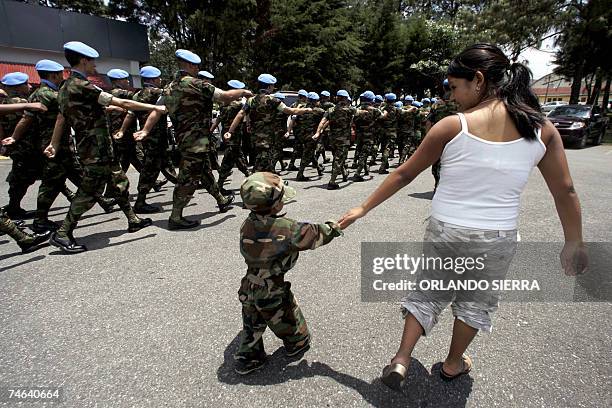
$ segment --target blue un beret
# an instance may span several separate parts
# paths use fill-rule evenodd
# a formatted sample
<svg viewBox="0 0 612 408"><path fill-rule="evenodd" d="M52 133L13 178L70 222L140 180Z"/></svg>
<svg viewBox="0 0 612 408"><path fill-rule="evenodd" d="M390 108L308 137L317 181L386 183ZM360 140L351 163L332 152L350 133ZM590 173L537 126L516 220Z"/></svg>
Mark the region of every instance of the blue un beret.
<svg viewBox="0 0 612 408"><path fill-rule="evenodd" d="M360 96L367 100L372 101L375 99L375 96L373 92L371 91L366 91Z"/></svg>
<svg viewBox="0 0 612 408"><path fill-rule="evenodd" d="M214 79L215 77L210 72L203 70L204 71L199 71L198 74L199 76L210 79Z"/></svg>
<svg viewBox="0 0 612 408"><path fill-rule="evenodd" d="M142 78L149 78L151 79L156 78L161 76L161 71L157 68L153 66L146 66L141 68L139 73Z"/></svg>
<svg viewBox="0 0 612 408"><path fill-rule="evenodd" d="M336 94L336 96L347 97L345 98L350 98L350 97L349 93L345 90L338 90Z"/></svg>
<svg viewBox="0 0 612 408"><path fill-rule="evenodd" d="M420 102L418 101L414 101L413 100L412 105L417 107L421 107L424 105Z"/></svg>
<svg viewBox="0 0 612 408"><path fill-rule="evenodd" d="M307 97L309 98L307 99L315 100L319 100L319 95L315 92L309 92Z"/></svg>
<svg viewBox="0 0 612 408"><path fill-rule="evenodd" d="M405 96L404 100L406 101L410 101L410 102L414 101L414 100L413 96L409 95Z"/></svg>
<svg viewBox="0 0 612 408"><path fill-rule="evenodd" d="M273 95L276 98L283 100L285 99L285 95L283 93L279 92L278 92Z"/></svg>
<svg viewBox="0 0 612 408"><path fill-rule="evenodd" d="M63 45L64 50L69 50L82 55L89 58L99 58L99 53L95 49L81 42L77 41L71 41Z"/></svg>
<svg viewBox="0 0 612 408"><path fill-rule="evenodd" d="M397 98L395 94L393 93L389 93L385 94L385 99L389 101L395 101Z"/></svg>
<svg viewBox="0 0 612 408"><path fill-rule="evenodd" d="M29 78L27 74L20 72L13 72L7 74L3 76L0 82L4 85L9 86L16 86L24 84L28 82Z"/></svg>
<svg viewBox="0 0 612 408"><path fill-rule="evenodd" d="M298 94L299 96L308 97L308 92L306 90L302 89L301 88L298 92Z"/></svg>
<svg viewBox="0 0 612 408"><path fill-rule="evenodd" d="M403 107L403 103L400 101L398 101L394 103L394 106L398 108L402 108Z"/></svg>
<svg viewBox="0 0 612 408"><path fill-rule="evenodd" d="M112 79L125 79L129 77L129 73L127 71L120 69L112 69L107 72L107 76Z"/></svg>
<svg viewBox="0 0 612 408"><path fill-rule="evenodd" d="M175 51L175 56L180 59L193 64L200 64L201 62L201 58L196 54L188 50L181 49L179 49Z"/></svg>
<svg viewBox="0 0 612 408"><path fill-rule="evenodd" d="M258 80L258 82L260 82L264 84L271 85L276 84L277 81L275 77L269 74L264 74L266 73L259 75Z"/></svg>
<svg viewBox="0 0 612 408"><path fill-rule="evenodd" d="M431 103L433 104L437 103L437 98L433 97L435 98L431 98Z"/></svg>
<svg viewBox="0 0 612 408"><path fill-rule="evenodd" d="M234 89L243 89L245 86L246 85L242 82L238 80L231 80L227 82L228 86L229 86Z"/></svg>
<svg viewBox="0 0 612 408"><path fill-rule="evenodd" d="M36 71L53 72L60 72L64 71L64 67L62 65L55 61L43 59L43 60L38 61L35 66Z"/></svg>
<svg viewBox="0 0 612 408"><path fill-rule="evenodd" d="M448 87L449 86L449 82L448 79L444 79L443 84L444 87Z"/></svg>
<svg viewBox="0 0 612 408"><path fill-rule="evenodd" d="M378 101L383 101L383 99L382 95L377 94L376 96L375 94L375 99Z"/></svg>
<svg viewBox="0 0 612 408"><path fill-rule="evenodd" d="M329 97L331 96L330 92L329 92L325 90L321 92L321 96Z"/></svg>
<svg viewBox="0 0 612 408"><path fill-rule="evenodd" d="M430 99L428 98L423 98L421 101L421 103L431 103Z"/></svg>

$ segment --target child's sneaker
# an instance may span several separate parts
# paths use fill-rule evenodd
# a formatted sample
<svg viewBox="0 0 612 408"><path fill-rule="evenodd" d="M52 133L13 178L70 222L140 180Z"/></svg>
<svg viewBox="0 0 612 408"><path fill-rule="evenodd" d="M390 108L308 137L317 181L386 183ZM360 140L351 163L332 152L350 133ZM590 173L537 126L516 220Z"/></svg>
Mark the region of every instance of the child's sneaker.
<svg viewBox="0 0 612 408"><path fill-rule="evenodd" d="M289 347L285 346L286 354L289 357L293 357L304 353L309 350L310 346L310 338L308 338L304 344L300 346L296 347Z"/></svg>
<svg viewBox="0 0 612 408"><path fill-rule="evenodd" d="M245 375L262 368L265 363L265 360L241 360L236 361L234 369L236 373L241 375Z"/></svg>

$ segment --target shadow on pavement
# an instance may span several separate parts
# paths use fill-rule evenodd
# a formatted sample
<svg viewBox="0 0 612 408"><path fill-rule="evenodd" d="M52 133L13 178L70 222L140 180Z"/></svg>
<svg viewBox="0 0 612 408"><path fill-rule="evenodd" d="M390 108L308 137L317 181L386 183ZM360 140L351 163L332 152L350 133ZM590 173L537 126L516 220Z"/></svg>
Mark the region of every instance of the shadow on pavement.
<svg viewBox="0 0 612 408"><path fill-rule="evenodd" d="M195 231L215 226L220 224L231 218L235 218L237 215L233 214L222 213L225 214L223 217L209 223L202 223L198 226L190 229L171 231L176 232ZM204 220L220 214L218 211L213 211L209 212L206 212L195 215L184 215L189 220L198 221L202 221ZM152 225L153 225L159 228L168 230L168 219L163 219L161 220L154 220ZM240 207L235 209L240 210Z"/></svg>
<svg viewBox="0 0 612 408"><path fill-rule="evenodd" d="M413 193L409 194L409 196L414 198L421 199L432 200L434 194L433 190L428 192Z"/></svg>
<svg viewBox="0 0 612 408"><path fill-rule="evenodd" d="M126 229L121 229L119 230L100 232L85 236L76 236L75 238L79 244L83 244L87 247L87 251L85 253L104 248L121 245L154 237L158 234L152 233L118 242L112 243L110 242L111 238L115 238L124 235L129 234ZM58 250L52 252L48 255L70 255L58 249Z"/></svg>
<svg viewBox="0 0 612 408"><path fill-rule="evenodd" d="M39 261L45 258L45 256L43 255L38 255L31 258L21 262L12 265L0 267L0 272L2 272L33 262ZM0 261L4 261L4 260L18 255L22 255L21 251L11 254L0 257Z"/></svg>
<svg viewBox="0 0 612 408"><path fill-rule="evenodd" d="M367 403L377 407L465 407L472 388L473 381L470 376L465 375L448 384L439 378L441 363L437 363L433 366L430 374L424 366L417 360L413 358L411 362L405 384L401 391L395 391L388 388L377 378L369 382L335 370L327 364L315 361L310 363L304 358L297 361L286 356L282 346L269 356L265 365L261 370L242 376L234 372L234 360L233 355L240 341L240 332L227 347L224 352L224 362L217 370L217 379L223 383L231 385L241 384L248 385L271 385L284 383L288 381L317 376L327 377L346 387L357 391Z"/></svg>

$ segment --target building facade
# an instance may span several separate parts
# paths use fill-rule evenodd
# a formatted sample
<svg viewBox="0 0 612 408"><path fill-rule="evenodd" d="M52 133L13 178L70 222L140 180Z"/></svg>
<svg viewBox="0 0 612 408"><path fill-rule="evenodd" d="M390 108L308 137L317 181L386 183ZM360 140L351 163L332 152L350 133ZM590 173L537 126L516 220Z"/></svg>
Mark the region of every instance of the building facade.
<svg viewBox="0 0 612 408"><path fill-rule="evenodd" d="M34 68L35 63L41 59L52 59L65 66L67 76L69 66L63 55L63 44L70 41L81 41L93 47L99 52L100 56L96 63L99 74L89 79L105 89L110 85L105 74L111 69L120 68L130 73L132 86L141 87L139 69L141 64L149 60L149 47L146 27L140 24L124 22L36 5L7 0L0 0L0 77L9 72L21 71L27 73L32 84L37 84L40 80Z"/></svg>
<svg viewBox="0 0 612 408"><path fill-rule="evenodd" d="M569 102L571 93L571 81L555 73L551 73L537 80L532 83L532 89L537 96L541 104L549 102L560 101ZM583 80L581 84L579 103L586 103L588 97L588 93L585 81ZM602 87L600 95L603 95L604 88Z"/></svg>

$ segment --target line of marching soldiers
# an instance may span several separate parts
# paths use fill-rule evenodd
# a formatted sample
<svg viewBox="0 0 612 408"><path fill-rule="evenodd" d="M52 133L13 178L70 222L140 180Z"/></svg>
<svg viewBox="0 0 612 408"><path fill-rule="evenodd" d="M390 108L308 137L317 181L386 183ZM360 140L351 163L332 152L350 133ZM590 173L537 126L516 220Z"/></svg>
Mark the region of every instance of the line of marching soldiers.
<svg viewBox="0 0 612 408"><path fill-rule="evenodd" d="M339 89L333 101L329 92L299 92L297 101L291 106L284 105L285 94L275 91L276 78L266 73L257 78L258 92L254 94L239 80L228 81L229 90L222 90L211 83L214 78L209 72L199 70L200 56L187 50L176 50L179 71L167 86L162 87L160 69L149 65L140 69L144 87L136 92L130 89L129 74L119 68L107 72L113 90L106 92L91 83L87 76L95 75L96 50L80 42L73 41L64 45L65 57L71 67L70 77L63 79L64 66L56 61L42 60L35 65L42 84L32 92L27 74L16 72L3 76L0 97L0 138L3 148L12 158L12 168L7 180L9 201L0 214L0 231L12 236L25 252L47 240L67 253L85 252L85 246L77 243L72 233L80 217L97 203L108 213L117 204L128 218L128 232L134 232L151 224L151 220L137 215L163 211L161 207L145 202L150 190L158 191L170 179L175 185L172 211L168 223L169 229L189 229L200 223L183 217L183 210L197 188L205 188L216 200L221 212L228 211L233 201L233 193L223 187L236 166L246 177L253 171L276 171L277 165L284 171L298 171L296 181L308 180L304 173L308 166L314 167L320 176L324 173L318 159L328 162L325 151L330 150L334 156L328 189L339 189L338 177L347 182L349 174L347 159L349 147L355 144L354 180L363 181L380 154L379 173L386 174L397 149L398 165L407 159L419 144L430 109L431 100L414 101L409 95L404 98L405 106L390 92L383 97L367 90L360 95L359 104L353 103L347 91ZM20 207L27 190L37 180L41 180L32 227L34 234L24 233L22 220L33 215ZM61 226L48 219L49 210L60 193L72 203ZM129 183L125 174L130 165L139 171L138 195L132 208L128 196ZM220 127L223 135L224 157L219 166L214 131ZM293 134L293 150L288 164L283 159L283 150ZM214 103L221 106L218 118L212 119ZM65 185L68 179L78 188L76 194ZM158 181L160 173L167 178Z"/></svg>

